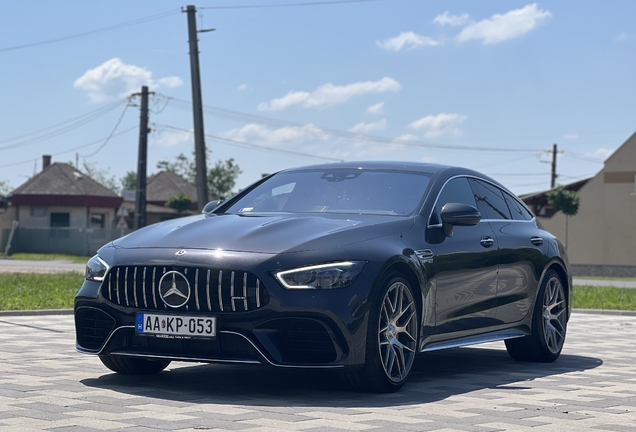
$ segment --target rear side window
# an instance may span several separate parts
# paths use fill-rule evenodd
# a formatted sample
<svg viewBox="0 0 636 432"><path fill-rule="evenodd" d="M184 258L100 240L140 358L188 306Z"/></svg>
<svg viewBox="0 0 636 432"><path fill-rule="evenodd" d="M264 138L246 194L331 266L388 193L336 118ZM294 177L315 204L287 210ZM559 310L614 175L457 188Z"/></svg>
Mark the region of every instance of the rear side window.
<svg viewBox="0 0 636 432"><path fill-rule="evenodd" d="M475 196L469 183L467 178L461 177L450 180L443 188L438 197L435 207L435 219L429 222L433 224L441 223L440 214L443 206L448 203L458 203L470 205L476 208Z"/></svg>
<svg viewBox="0 0 636 432"><path fill-rule="evenodd" d="M511 213L513 220L531 220L534 216L522 205L513 197L505 191L503 193L507 204Z"/></svg>
<svg viewBox="0 0 636 432"><path fill-rule="evenodd" d="M503 195L503 192L496 186L477 180L472 180L478 209L484 218L494 220L508 220L512 219L511 215Z"/></svg>

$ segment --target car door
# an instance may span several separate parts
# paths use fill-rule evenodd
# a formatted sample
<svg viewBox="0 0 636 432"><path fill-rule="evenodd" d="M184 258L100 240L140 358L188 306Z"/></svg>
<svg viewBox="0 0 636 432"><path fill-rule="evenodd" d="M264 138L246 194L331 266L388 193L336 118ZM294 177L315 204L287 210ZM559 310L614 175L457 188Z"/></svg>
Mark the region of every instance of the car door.
<svg viewBox="0 0 636 432"><path fill-rule="evenodd" d="M497 308L496 319L501 323L511 323L521 320L530 310L538 282L540 271L545 263L541 249L542 241L537 234L537 228L532 220L533 216L512 196L498 187L485 181L472 180L478 203L478 208L485 212L498 241L498 260L499 266L497 286Z"/></svg>
<svg viewBox="0 0 636 432"><path fill-rule="evenodd" d="M494 303L496 295L497 267L497 246L492 228L487 222L481 222L474 226L454 226L452 237L442 236L440 241L435 244L435 256L434 261L436 294L436 333L460 332L489 326L495 323ZM441 226L440 212L445 203L461 203L477 207L474 193L466 177L456 177L446 183L439 195L429 222L431 226Z"/></svg>

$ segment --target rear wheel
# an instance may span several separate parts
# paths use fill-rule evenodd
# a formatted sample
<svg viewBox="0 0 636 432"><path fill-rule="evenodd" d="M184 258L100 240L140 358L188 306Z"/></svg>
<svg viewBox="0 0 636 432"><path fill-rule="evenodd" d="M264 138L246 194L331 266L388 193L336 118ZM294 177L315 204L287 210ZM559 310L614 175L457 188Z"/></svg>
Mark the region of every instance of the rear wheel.
<svg viewBox="0 0 636 432"><path fill-rule="evenodd" d="M513 359L521 361L544 362L552 362L558 358L562 350L566 335L568 306L564 287L560 277L554 270L549 270L546 274L537 298L533 314L532 329L532 334L521 338L506 340L505 344L509 354Z"/></svg>
<svg viewBox="0 0 636 432"><path fill-rule="evenodd" d="M399 390L405 383L410 373L417 351L418 328L419 324L417 307L412 289L408 281L398 274L389 276L380 295L374 303L370 313L367 338L367 345L366 364L360 369L349 373L348 377L351 384L362 390L374 392L391 392Z"/></svg>
<svg viewBox="0 0 636 432"><path fill-rule="evenodd" d="M132 375L152 375L157 374L164 370L171 362L170 360L153 360L141 358L112 355L100 355L99 357L102 363L109 369L118 373Z"/></svg>

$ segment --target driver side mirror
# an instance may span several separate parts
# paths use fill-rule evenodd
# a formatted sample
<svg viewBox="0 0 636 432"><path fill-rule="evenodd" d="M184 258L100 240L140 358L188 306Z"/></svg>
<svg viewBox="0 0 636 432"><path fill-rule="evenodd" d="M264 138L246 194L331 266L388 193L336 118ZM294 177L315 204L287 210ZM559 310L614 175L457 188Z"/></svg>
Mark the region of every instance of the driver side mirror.
<svg viewBox="0 0 636 432"><path fill-rule="evenodd" d="M453 226L473 226L478 224L481 220L481 216L478 210L474 207L466 204L456 203L446 203L441 210L441 216L444 234L449 237L453 237Z"/></svg>
<svg viewBox="0 0 636 432"><path fill-rule="evenodd" d="M208 202L204 207L202 211L203 214L206 214L212 211L216 208L221 204L221 200L215 200Z"/></svg>

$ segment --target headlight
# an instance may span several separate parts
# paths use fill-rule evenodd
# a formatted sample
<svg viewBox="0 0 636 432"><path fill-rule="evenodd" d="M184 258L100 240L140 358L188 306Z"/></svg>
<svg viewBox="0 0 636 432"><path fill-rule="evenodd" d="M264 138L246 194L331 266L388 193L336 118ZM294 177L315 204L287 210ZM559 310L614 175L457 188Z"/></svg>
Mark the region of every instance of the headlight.
<svg viewBox="0 0 636 432"><path fill-rule="evenodd" d="M87 262L86 267L85 278L88 280L102 282L106 274L110 267L97 255L96 255Z"/></svg>
<svg viewBox="0 0 636 432"><path fill-rule="evenodd" d="M317 265L274 273L277 279L286 289L320 289L343 288L351 285L362 270L365 264L362 260L345 262Z"/></svg>

